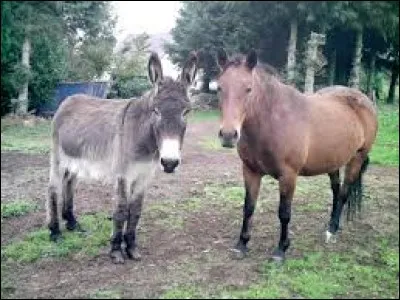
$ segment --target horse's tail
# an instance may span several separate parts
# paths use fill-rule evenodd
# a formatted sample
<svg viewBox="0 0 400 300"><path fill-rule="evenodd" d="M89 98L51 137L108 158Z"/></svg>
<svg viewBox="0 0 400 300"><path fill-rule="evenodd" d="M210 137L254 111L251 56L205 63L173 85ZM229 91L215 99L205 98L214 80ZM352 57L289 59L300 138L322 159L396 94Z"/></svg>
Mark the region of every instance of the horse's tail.
<svg viewBox="0 0 400 300"><path fill-rule="evenodd" d="M369 157L367 156L362 165L360 169L359 174L357 178L353 183L349 185L349 193L347 201L347 220L352 220L353 218L357 213L358 212L356 211L361 212L362 203L363 197L363 186L362 177L365 172L366 171L370 161Z"/></svg>

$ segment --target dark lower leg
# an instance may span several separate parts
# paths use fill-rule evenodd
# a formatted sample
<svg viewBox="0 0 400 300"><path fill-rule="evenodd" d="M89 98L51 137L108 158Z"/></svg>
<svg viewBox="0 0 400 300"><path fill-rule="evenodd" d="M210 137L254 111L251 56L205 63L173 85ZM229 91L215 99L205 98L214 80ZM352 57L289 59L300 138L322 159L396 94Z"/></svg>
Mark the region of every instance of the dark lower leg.
<svg viewBox="0 0 400 300"><path fill-rule="evenodd" d="M62 217L66 222L66 228L69 230L73 230L77 229L82 230L75 218L73 211L73 202L74 192L76 181L76 176L72 175L70 176L68 171L67 171L64 177L63 184L63 189L62 194L63 198Z"/></svg>
<svg viewBox="0 0 400 300"><path fill-rule="evenodd" d="M343 208L347 201L349 190L349 184L345 182L344 182L338 196L337 204L333 206L331 217L329 224L329 232L333 234L334 234L338 231L340 222L340 217L342 213Z"/></svg>
<svg viewBox="0 0 400 300"><path fill-rule="evenodd" d="M58 208L58 201L57 188L54 186L49 186L48 191L47 207L48 221L48 227L50 231L50 238L52 241L56 241L61 235L60 226L59 227Z"/></svg>
<svg viewBox="0 0 400 300"><path fill-rule="evenodd" d="M118 201L117 206L113 214L113 232L110 243L111 243L111 257L115 263L122 263L123 259L121 251L122 238L123 232L122 234L124 224L127 219L128 215L127 201L126 196L126 183L124 179L118 179L117 184L117 197Z"/></svg>
<svg viewBox="0 0 400 300"><path fill-rule="evenodd" d="M235 248L243 252L247 252L247 244L250 239L251 235L252 222L252 218L254 211L259 192L261 177L259 174L253 172L243 165L243 172L245 187L245 196L243 210L243 218L241 231L239 240Z"/></svg>
<svg viewBox="0 0 400 300"><path fill-rule="evenodd" d="M281 226L280 235L278 246L273 253L273 258L278 261L283 260L286 252L290 245L290 240L288 234L288 227L290 222L291 216L291 205L295 187L296 178L295 174L290 173L283 176L279 179L280 200L279 204L278 215L280 222Z"/></svg>
<svg viewBox="0 0 400 300"><path fill-rule="evenodd" d="M339 192L340 192L340 174L339 170L336 171L328 174L330 178L331 189L332 191L333 196L333 200L331 216L333 215L333 213L337 208Z"/></svg>
<svg viewBox="0 0 400 300"><path fill-rule="evenodd" d="M124 235L124 240L126 244L126 252L129 258L134 259L139 259L140 256L136 248L136 228L140 218L142 209L142 205L144 196L143 193L138 195L128 203L128 211L129 211L126 231Z"/></svg>

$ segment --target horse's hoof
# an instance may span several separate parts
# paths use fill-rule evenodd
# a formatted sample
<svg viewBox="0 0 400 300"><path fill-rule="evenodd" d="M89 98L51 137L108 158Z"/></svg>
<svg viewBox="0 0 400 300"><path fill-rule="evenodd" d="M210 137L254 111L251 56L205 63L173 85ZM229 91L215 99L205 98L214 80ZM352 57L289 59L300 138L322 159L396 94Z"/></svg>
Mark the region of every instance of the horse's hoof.
<svg viewBox="0 0 400 300"><path fill-rule="evenodd" d="M282 250L278 249L276 249L272 254L271 258L269 259L273 262L279 264L283 264L285 260L285 254Z"/></svg>
<svg viewBox="0 0 400 300"><path fill-rule="evenodd" d="M233 259L235 259L239 260L244 259L247 255L249 250L248 249L245 245L239 244L235 246L235 247L230 249L230 250L232 254Z"/></svg>
<svg viewBox="0 0 400 300"><path fill-rule="evenodd" d="M337 239L337 238L336 234L334 234L330 232L327 230L325 234L325 243L336 243Z"/></svg>
<svg viewBox="0 0 400 300"><path fill-rule="evenodd" d="M138 249L137 248L133 249L130 249L126 248L126 253L129 259L137 261L140 261L141 259L141 255Z"/></svg>
<svg viewBox="0 0 400 300"><path fill-rule="evenodd" d="M111 259L114 264L124 264L125 261L123 257L122 252L121 250L112 250L110 254Z"/></svg>

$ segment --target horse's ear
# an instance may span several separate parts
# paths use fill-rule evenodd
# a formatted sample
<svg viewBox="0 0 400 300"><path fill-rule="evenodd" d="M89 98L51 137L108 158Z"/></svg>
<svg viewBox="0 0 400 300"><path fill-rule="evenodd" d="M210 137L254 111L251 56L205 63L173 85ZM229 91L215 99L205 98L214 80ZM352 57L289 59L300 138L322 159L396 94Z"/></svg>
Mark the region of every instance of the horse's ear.
<svg viewBox="0 0 400 300"><path fill-rule="evenodd" d="M163 79L163 74L161 62L157 53L153 52L152 52L149 59L148 66L148 71L150 80L153 84L157 83Z"/></svg>
<svg viewBox="0 0 400 300"><path fill-rule="evenodd" d="M257 54L255 50L253 49L251 49L247 55L246 60L246 65L251 71L257 64Z"/></svg>
<svg viewBox="0 0 400 300"><path fill-rule="evenodd" d="M227 56L226 52L223 48L219 48L217 52L217 61L220 68L221 69L223 69L225 66L227 62Z"/></svg>
<svg viewBox="0 0 400 300"><path fill-rule="evenodd" d="M198 56L196 52L192 51L189 55L189 56L185 63L181 73L180 79L186 86L191 85L196 75L198 62Z"/></svg>

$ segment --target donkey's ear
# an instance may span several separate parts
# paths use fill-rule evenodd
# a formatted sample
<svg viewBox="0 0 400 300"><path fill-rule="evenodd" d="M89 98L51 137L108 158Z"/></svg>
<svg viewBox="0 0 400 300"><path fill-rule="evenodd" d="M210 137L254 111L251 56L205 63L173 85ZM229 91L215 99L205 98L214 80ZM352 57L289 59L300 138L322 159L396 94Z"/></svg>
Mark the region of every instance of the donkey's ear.
<svg viewBox="0 0 400 300"><path fill-rule="evenodd" d="M257 64L257 54L255 50L253 49L251 49L247 55L246 60L246 65L251 71Z"/></svg>
<svg viewBox="0 0 400 300"><path fill-rule="evenodd" d="M163 74L162 69L161 62L157 53L153 52L152 52L149 59L148 66L148 71L150 80L152 83L153 84L160 82L163 78Z"/></svg>
<svg viewBox="0 0 400 300"><path fill-rule="evenodd" d="M219 48L217 52L217 62L221 70L222 69L225 67L225 66L227 62L227 55L226 51L222 48Z"/></svg>
<svg viewBox="0 0 400 300"><path fill-rule="evenodd" d="M198 54L194 51L192 51L189 55L189 56L185 63L181 73L180 80L186 85L191 85L196 75L198 62Z"/></svg>

